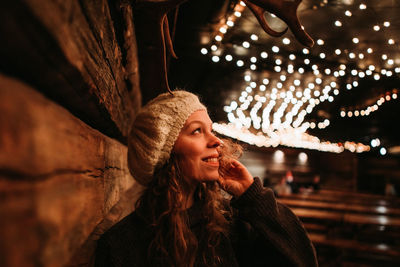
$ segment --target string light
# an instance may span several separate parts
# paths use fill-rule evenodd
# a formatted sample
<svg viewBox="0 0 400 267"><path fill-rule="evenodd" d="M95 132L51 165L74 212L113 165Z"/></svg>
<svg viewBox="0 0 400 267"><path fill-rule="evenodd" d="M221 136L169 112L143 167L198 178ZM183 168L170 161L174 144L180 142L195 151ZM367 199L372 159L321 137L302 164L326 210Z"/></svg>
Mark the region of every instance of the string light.
<svg viewBox="0 0 400 267"><path fill-rule="evenodd" d="M208 56L213 62L217 63L225 57L226 62L231 62L251 74L245 80L247 84L243 91L238 100L242 104L235 109L230 106L223 108L227 113L229 122L237 128L244 127L248 130L252 128L257 134L272 139L280 136L283 129L305 130L314 127L321 129L327 128L331 124L324 121L313 123L304 121L305 115L311 113L316 106L325 101L334 102L334 96L338 95L342 89L352 89L358 87L358 80L370 75L375 81L385 76L389 77L400 72L400 68L390 54L378 55L379 51L375 53L382 58L385 67L369 65L367 69L363 66L374 52L372 48L355 49L351 48L341 49L339 47L334 50L338 62L343 62L343 56L352 59L360 59L351 61L358 65L350 70L344 65L338 65L327 68L319 67L314 62L318 60L317 56L322 59L329 58L332 52L303 49L303 54L297 56L290 54L286 58L278 54L283 46L291 44L291 40L286 37L282 39L281 47L275 45L271 47L271 56L265 51L261 51L256 55L245 59L243 53L248 53L257 47L256 41L260 38L255 34L248 35L248 40L241 40L241 51L224 47L223 39L225 35L240 17L245 6L245 2L241 1L234 8L231 16L217 28L217 33L212 40L209 49L205 48L200 49L201 54ZM346 116L350 113L352 117L367 116L378 109L382 104L397 98L397 93L393 92L384 96L385 102L380 101L360 110L342 110L341 115ZM269 78L257 78L265 73L262 67L260 73L252 72L263 66L257 62L271 64L278 76ZM369 147L353 142L345 142L339 145L342 149L347 149L353 152L367 151ZM295 76L304 74L306 71L312 75L314 83L305 82L303 85ZM373 25L372 30L379 31L384 27L390 27L390 22L386 21L379 25ZM343 88L335 82L342 77L349 79L348 74L352 75ZM336 27L343 27L342 19L338 18L333 22ZM359 44L361 40L353 35L351 39L353 44ZM387 44L392 45L397 44L394 38L387 38ZM346 10L343 14L349 18L353 15L350 10ZM319 39L315 43L320 46L325 44L325 40ZM368 7L362 2L359 7L362 11ZM249 52L244 52L243 48L248 49ZM278 144L287 145L284 141ZM303 55L310 55L306 59ZM301 66L303 63L310 66ZM224 54L228 52L232 54Z"/></svg>

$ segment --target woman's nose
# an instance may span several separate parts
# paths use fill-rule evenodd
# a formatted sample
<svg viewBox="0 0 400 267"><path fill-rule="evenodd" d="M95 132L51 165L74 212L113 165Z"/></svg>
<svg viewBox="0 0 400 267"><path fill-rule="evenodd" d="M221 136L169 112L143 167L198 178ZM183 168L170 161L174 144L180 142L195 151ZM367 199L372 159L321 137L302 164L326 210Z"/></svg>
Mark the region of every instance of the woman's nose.
<svg viewBox="0 0 400 267"><path fill-rule="evenodd" d="M214 148L219 147L222 145L222 140L221 140L216 136L213 134L211 134L211 139L209 143L209 146Z"/></svg>

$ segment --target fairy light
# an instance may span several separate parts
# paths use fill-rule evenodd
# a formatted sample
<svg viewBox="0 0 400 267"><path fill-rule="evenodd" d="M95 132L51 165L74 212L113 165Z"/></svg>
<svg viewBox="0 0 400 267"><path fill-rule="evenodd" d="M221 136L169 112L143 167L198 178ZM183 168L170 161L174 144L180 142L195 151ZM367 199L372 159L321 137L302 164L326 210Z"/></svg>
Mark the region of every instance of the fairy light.
<svg viewBox="0 0 400 267"><path fill-rule="evenodd" d="M367 116L376 111L379 110L379 106L383 105L383 104L393 100L397 98L397 89L393 89L392 91L389 91L384 94L386 95L381 96L372 104L362 109L348 110L346 113L346 109L342 109L339 116L343 117L348 116L346 117L359 116L355 114L358 114L362 116Z"/></svg>
<svg viewBox="0 0 400 267"><path fill-rule="evenodd" d="M394 60L386 55L381 55L376 50L377 56L382 57L381 65L376 65L373 70L364 67L365 62L370 62L370 54L375 52L370 48L363 48L361 51L351 47L344 49L335 48L334 52L339 62L344 62L342 56L353 59L352 64L358 64L353 67L355 72L343 65L330 68L318 67L314 62L319 58L324 59L330 55L327 51L321 51L302 49L303 55L311 55L307 58L298 54L299 61L295 61L296 57L292 47L287 49L293 53L287 56L279 54L281 48L292 43L288 37L283 38L281 46L272 46L270 55L266 51L262 51L256 56L243 56L254 53L250 49L247 53L243 48L252 49L256 46L254 42L260 40L256 34L249 35L248 40L241 43L242 49L232 49L224 47L227 42L222 42L225 35L235 24L236 20L241 17L243 9L238 9L237 6L244 8L245 3L241 1L235 7L232 15L221 25L217 28L217 32L211 40L214 44L208 48L200 49L201 54L205 55L209 54L212 61L218 63L222 58L228 62L233 61L237 66L247 73L245 77L246 86L239 98L235 109L231 106L225 106L223 111L227 112L228 120L233 126L243 134L243 128L256 130L257 134L271 140L277 144L286 145L286 141L276 141L288 135L282 134L283 130L305 131L313 126L323 129L330 125L330 121L325 121L313 123L304 121L306 114L311 113L315 106L325 101L334 102L334 96L339 95L340 89L335 82L337 78L346 77L350 73L353 77L344 85L348 90L359 86L358 81L368 75L379 81L381 76L389 77L400 72L400 68ZM380 105L387 102L380 102L363 109L343 110L346 117L349 113L353 117L366 116L378 110ZM267 78L270 74L262 74L252 71L271 62L273 69L279 76ZM363 151L363 145L347 141L339 146L342 151L347 149L353 152ZM306 77L305 82L301 83L299 79L293 79L299 75L306 73L312 77ZM352 44L358 44L362 41L358 37L352 36ZM397 93L392 93L388 96L383 97L392 100L397 98ZM396 44L395 38L387 38L387 44L392 45ZM379 31L384 27L389 27L390 23L384 23L377 25ZM342 27L343 23L340 19L333 22L336 27ZM320 46L326 45L324 40L318 39L315 43ZM350 10L346 10L343 14L349 18L353 15ZM359 9L366 9L366 4L361 4ZM310 66L301 67L302 62ZM260 79L258 75L262 75L265 77ZM270 57L271 61L264 60ZM259 60L262 64L256 65ZM232 50L231 54L225 53ZM383 63L386 69L382 68ZM361 61L353 60L357 58Z"/></svg>
<svg viewBox="0 0 400 267"><path fill-rule="evenodd" d="M266 58L268 57L268 53L264 51L262 52L261 52L260 56L265 59Z"/></svg>

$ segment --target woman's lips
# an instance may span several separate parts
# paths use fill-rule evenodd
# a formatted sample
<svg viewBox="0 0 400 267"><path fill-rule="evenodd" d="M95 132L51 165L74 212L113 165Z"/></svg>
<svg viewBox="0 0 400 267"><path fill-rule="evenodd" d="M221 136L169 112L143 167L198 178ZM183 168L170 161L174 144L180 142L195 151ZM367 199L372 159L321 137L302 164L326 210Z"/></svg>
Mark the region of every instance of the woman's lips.
<svg viewBox="0 0 400 267"><path fill-rule="evenodd" d="M219 166L219 161L218 157L209 157L202 160L208 165L215 166Z"/></svg>

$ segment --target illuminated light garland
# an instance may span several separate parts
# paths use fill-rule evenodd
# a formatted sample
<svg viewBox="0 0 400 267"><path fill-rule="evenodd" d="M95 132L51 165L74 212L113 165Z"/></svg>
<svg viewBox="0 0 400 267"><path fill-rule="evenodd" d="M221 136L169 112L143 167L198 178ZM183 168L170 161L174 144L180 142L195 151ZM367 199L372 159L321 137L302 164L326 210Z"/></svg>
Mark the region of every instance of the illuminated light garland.
<svg viewBox="0 0 400 267"><path fill-rule="evenodd" d="M388 102L392 100L397 99L398 95L397 94L398 90L396 89L391 90L393 91L387 92L382 96L381 96L376 100L374 104L367 107L363 109L348 109L342 108L340 112L340 116L343 117L352 117L353 115L356 117L360 115L363 116L367 116L371 114L373 112L377 111L382 104Z"/></svg>
<svg viewBox="0 0 400 267"><path fill-rule="evenodd" d="M249 59L235 59L234 53L223 55L222 40L229 29L234 26L237 19L241 17L245 5L242 1L234 7L233 13L219 29L219 33L215 37L210 49L202 48L201 53L207 56L209 49L211 52L209 56L212 61L216 63L224 58L228 62L236 63L237 67L245 69L251 74L244 80L248 83L239 98L240 107L224 107L230 122L240 119L240 125L258 130L260 135L269 134L275 136L277 132L293 127L300 129L303 133L309 128L325 128L330 125L323 122L303 122L306 114L311 113L314 107L325 101L334 101L334 96L338 95L340 91L336 86L335 80L344 76L349 77L350 72L343 64L338 66L337 70L320 67L308 58L303 57L303 62L307 65L312 67L317 87L310 88L305 85L287 83L285 78L281 78L285 72L292 75L304 74L306 66L294 66L288 62L295 60L297 56L290 54L287 60L278 55L280 48L276 46L272 46L270 56L265 50L259 53L259 58L254 56ZM373 66L364 70L355 68L357 72L347 84L349 90L358 86L358 81L368 76L372 76L375 80L379 80L382 75L390 76L394 73L400 73L400 67L394 66L394 61L386 55L381 56L392 69L386 70ZM256 70L258 61L270 59L271 63L275 65L272 69L281 74L279 80L264 78L252 79L252 75L256 78L259 74L252 74L251 70ZM335 49L333 56L340 56L352 59L355 62L366 57L364 53L346 50ZM258 35L251 34L248 40L242 41L241 49L250 49L253 41L258 41ZM364 145L351 142L345 142L348 146L348 150L356 152L365 151L370 149L361 149ZM352 111L351 116L365 115L366 111ZM257 112L264 106L259 103L267 103L262 110L262 116L258 116ZM367 56L375 52L369 47L365 52ZM330 54L324 53L319 53L319 58L326 58ZM281 41L287 46L291 44L288 38ZM320 39L316 42L320 46L325 44L325 40ZM310 54L309 49L303 49L304 57ZM355 36L352 43L357 44L361 41ZM345 12L344 16L351 17L351 12ZM336 23L340 27L343 23L338 19ZM390 37L388 44L396 42ZM270 87L272 93L268 93L266 85ZM331 87L321 80L331 82ZM385 21L384 26L389 27L390 23ZM263 85L255 81L262 79ZM291 92L293 92L291 98L287 97ZM291 89L285 91L282 87ZM250 106L251 112L246 111ZM313 89L312 93L308 90ZM333 95L329 95L332 91ZM263 101L259 101L262 97Z"/></svg>
<svg viewBox="0 0 400 267"><path fill-rule="evenodd" d="M296 148L310 149L327 152L340 153L346 149L352 152L360 153L371 150L369 146L360 143L350 142L346 141L344 145L338 143L322 142L316 137L293 128L286 129L278 132L273 132L268 136L261 134L254 134L244 127L238 127L232 123L227 124L225 123L213 123L213 130L218 133L252 145L255 145L259 147L276 147L279 145Z"/></svg>

